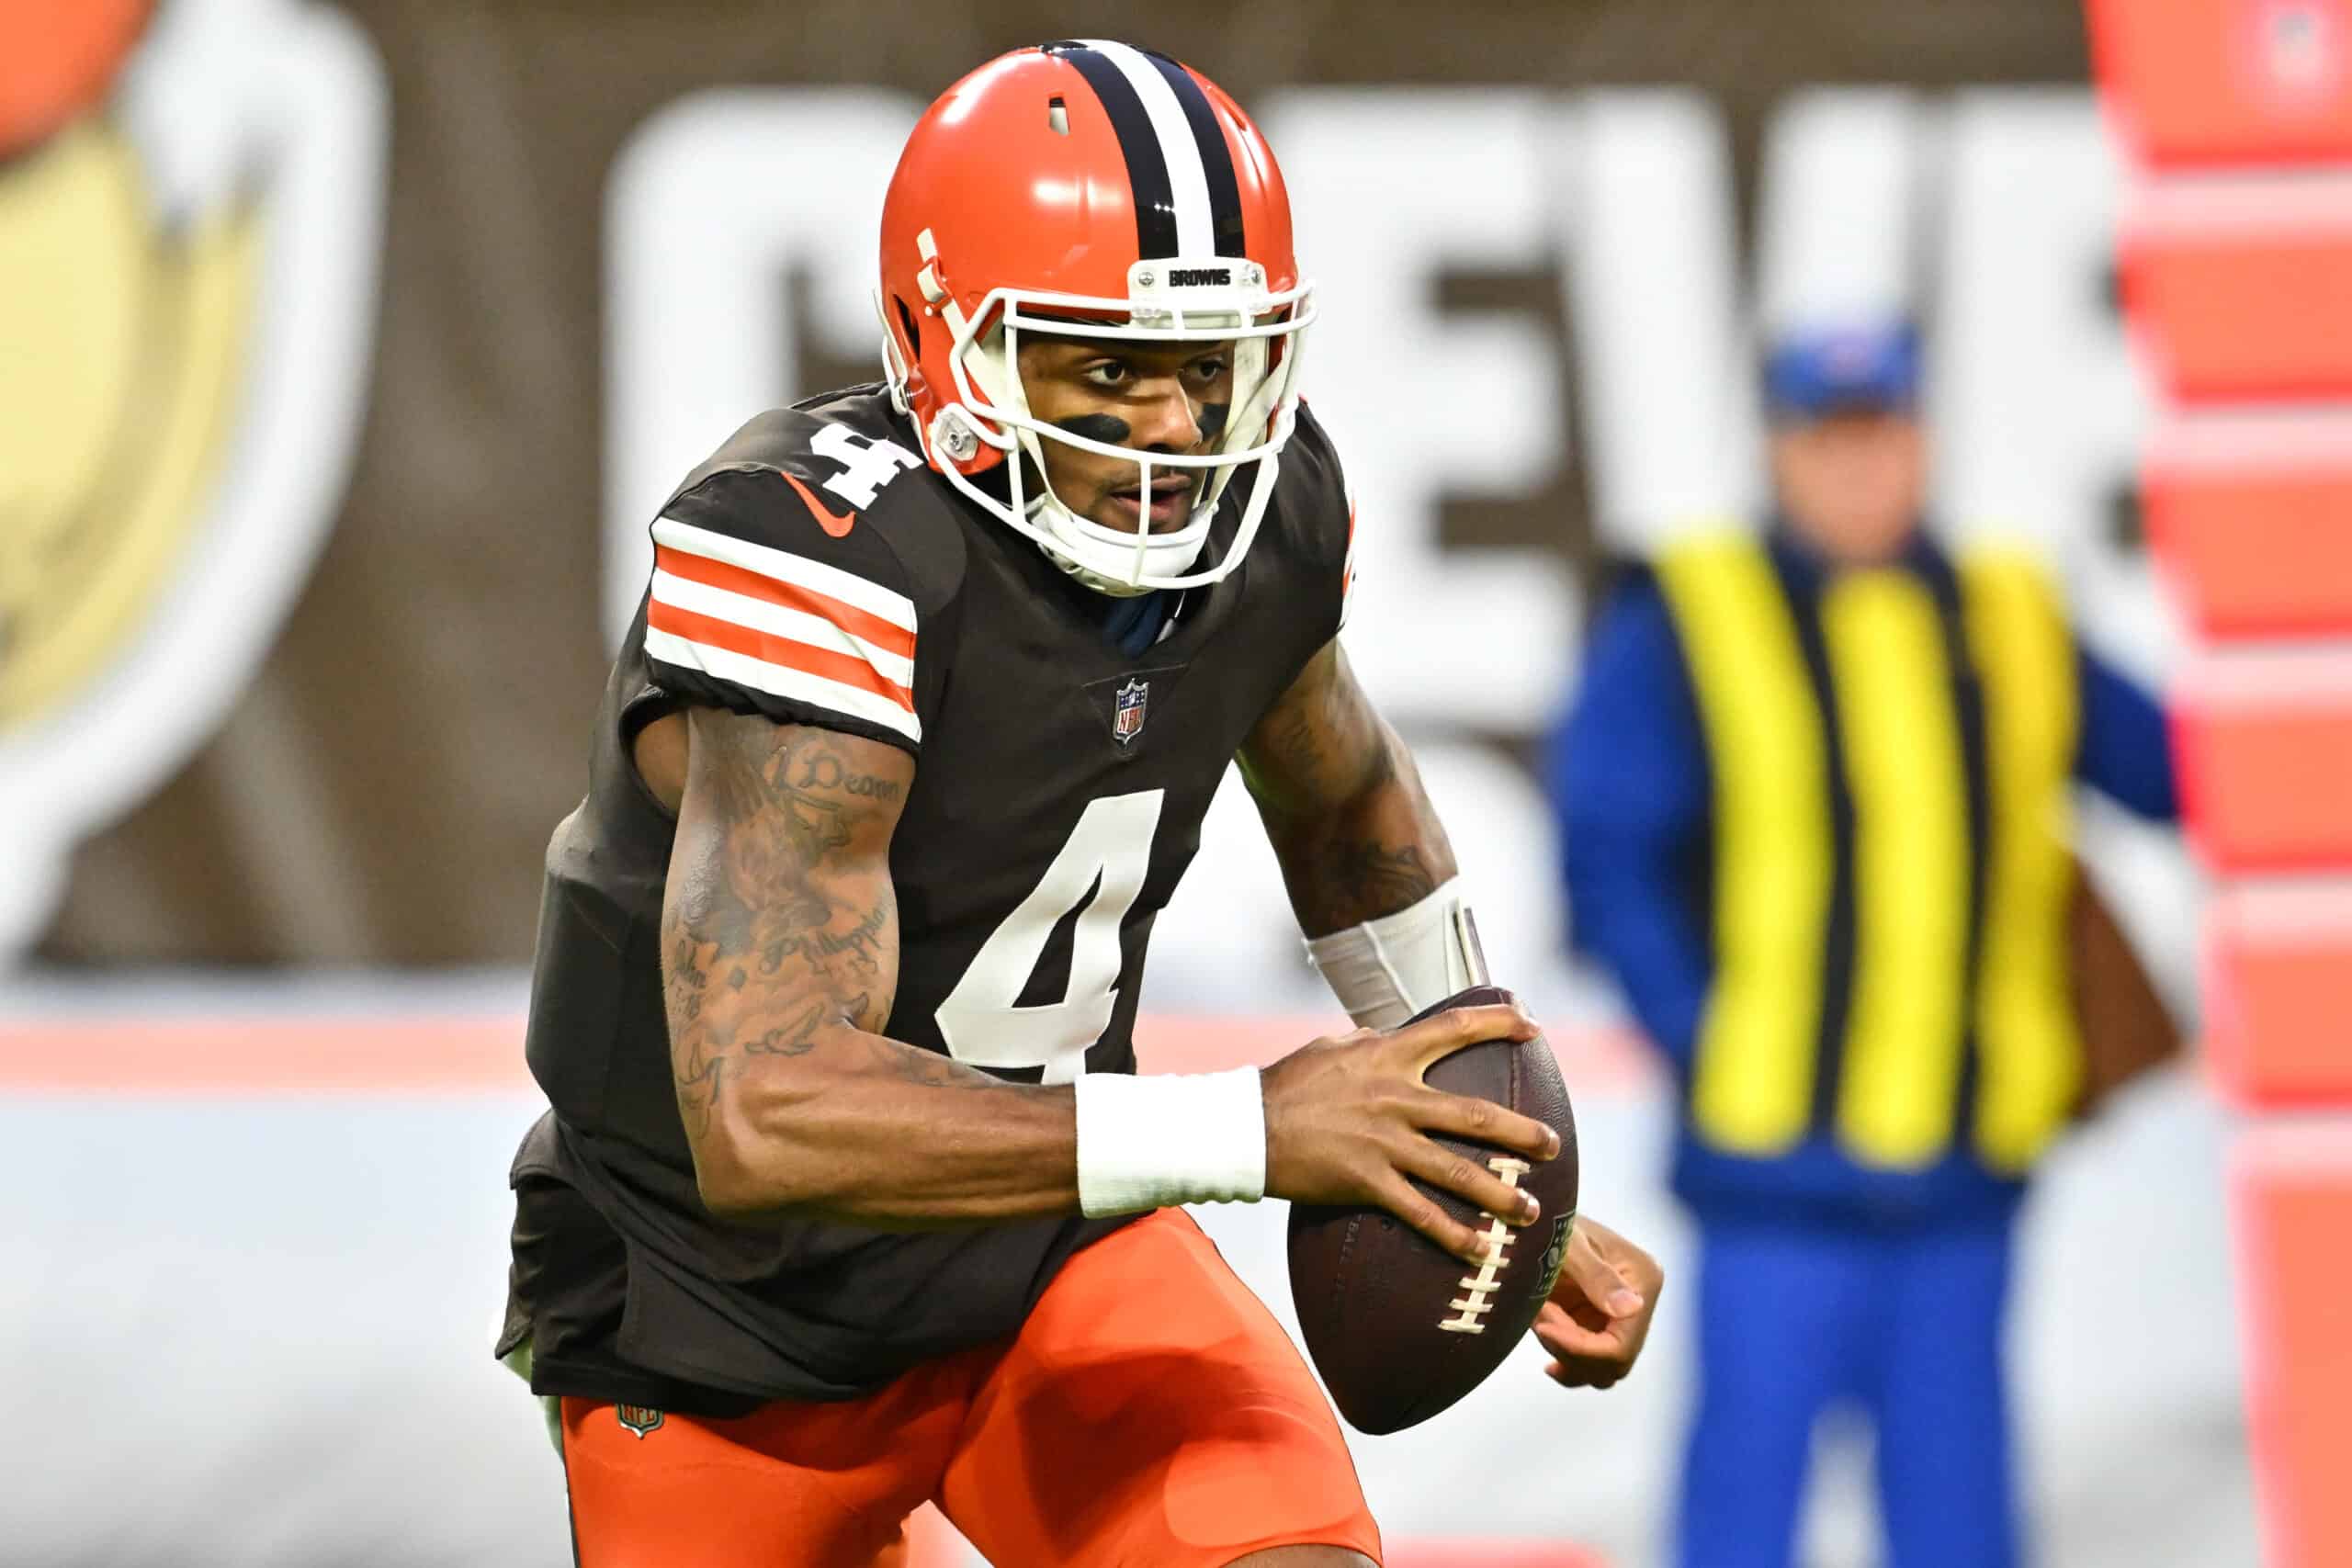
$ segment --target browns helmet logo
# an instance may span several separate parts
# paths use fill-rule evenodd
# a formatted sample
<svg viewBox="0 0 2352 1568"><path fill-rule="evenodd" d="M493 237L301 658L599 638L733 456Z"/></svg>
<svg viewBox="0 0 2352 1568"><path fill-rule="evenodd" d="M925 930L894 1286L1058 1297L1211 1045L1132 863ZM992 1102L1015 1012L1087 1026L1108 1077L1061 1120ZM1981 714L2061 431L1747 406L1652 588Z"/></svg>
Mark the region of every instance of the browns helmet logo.
<svg viewBox="0 0 2352 1568"><path fill-rule="evenodd" d="M619 1424L641 1439L663 1424L665 1415L659 1409L642 1405L621 1404L616 1405L616 1415Z"/></svg>
<svg viewBox="0 0 2352 1568"><path fill-rule="evenodd" d="M375 53L342 14L295 0L78 0L0 10L0 804L13 828L0 859L0 960L21 949L45 926L73 843L155 788L212 731L252 673L308 575L337 508L364 399L384 180L385 94Z"/></svg>

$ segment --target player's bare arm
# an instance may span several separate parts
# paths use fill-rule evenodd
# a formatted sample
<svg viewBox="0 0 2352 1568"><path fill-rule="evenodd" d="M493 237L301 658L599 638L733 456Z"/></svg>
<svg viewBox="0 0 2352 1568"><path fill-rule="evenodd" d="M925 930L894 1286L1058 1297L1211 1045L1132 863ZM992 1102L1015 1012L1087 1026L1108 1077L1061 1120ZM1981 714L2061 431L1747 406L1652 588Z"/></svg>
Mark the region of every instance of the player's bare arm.
<svg viewBox="0 0 2352 1568"><path fill-rule="evenodd" d="M1373 709L1335 642L1326 646L1255 728L1238 760L1273 843L1300 925L1313 938L1405 910L1421 902L1454 873L1453 856L1403 745ZM1421 1085L1427 1067L1449 1051L1491 1038L1528 1039L1533 1022L1520 1010L1467 1009L1440 1016L1452 1023L1431 1048L1399 1049L1427 1023L1317 1043L1268 1067L1265 1077L1270 1150L1317 1148L1319 1125L1361 1095L1399 1097L1418 1113L1385 1153L1394 1167L1469 1199L1484 1211L1521 1225L1539 1217L1532 1199L1471 1161L1442 1149L1424 1134L1438 1131L1492 1144L1543 1160L1558 1151L1549 1128L1483 1100L1446 1095ZM1380 1201L1448 1249L1476 1258L1476 1235L1399 1180ZM1279 1174L1270 1162L1270 1190Z"/></svg>
<svg viewBox="0 0 2352 1568"><path fill-rule="evenodd" d="M1453 852L1406 747L1372 705L1336 639L1325 646L1258 725L1238 760L1272 843L1300 926L1310 939L1405 910L1430 895L1456 872Z"/></svg>
<svg viewBox="0 0 2352 1568"><path fill-rule="evenodd" d="M1450 845L1405 745L1372 705L1336 640L1324 647L1257 726L1238 761L1279 860L1296 917L1309 939L1326 939L1367 922L1409 919L1413 910L1430 908L1456 870ZM1548 1372L1565 1386L1608 1387L1629 1371L1645 1337L1664 1274L1648 1253L1598 1223L1580 1214L1560 1277L1537 1325L1538 1337L1555 1358ZM1325 953L1317 954L1338 987L1348 982ZM1443 994L1472 976L1454 976L1432 984Z"/></svg>
<svg viewBox="0 0 2352 1568"><path fill-rule="evenodd" d="M889 1228L1066 1213L1076 1207L1071 1090L1017 1085L881 1035L897 987L898 919L888 861L889 840L914 775L914 760L899 748L833 731L696 708L689 714L678 827L662 910L662 959L675 1089L704 1200L716 1212L791 1210Z"/></svg>
<svg viewBox="0 0 2352 1568"><path fill-rule="evenodd" d="M1078 1210L1076 1110L1072 1089L1014 1084L880 1035L895 990L896 920L888 865L888 841L915 767L899 749L835 732L698 709L693 711L663 919L663 959L674 1087L705 1201L718 1213L791 1211L892 1229L982 1222ZM1412 1189L1407 1172L1521 1222L1535 1217L1521 1193L1428 1140L1429 1131L1474 1137L1546 1158L1556 1145L1550 1129L1484 1101L1444 1095L1419 1084L1428 1063L1475 1040L1532 1035L1534 1024L1516 1009L1468 1009L1385 1035L1374 1055L1340 1052L1341 1041L1317 1041L1267 1077L1266 1191L1300 1201L1385 1205L1460 1257L1482 1257L1485 1241Z"/></svg>

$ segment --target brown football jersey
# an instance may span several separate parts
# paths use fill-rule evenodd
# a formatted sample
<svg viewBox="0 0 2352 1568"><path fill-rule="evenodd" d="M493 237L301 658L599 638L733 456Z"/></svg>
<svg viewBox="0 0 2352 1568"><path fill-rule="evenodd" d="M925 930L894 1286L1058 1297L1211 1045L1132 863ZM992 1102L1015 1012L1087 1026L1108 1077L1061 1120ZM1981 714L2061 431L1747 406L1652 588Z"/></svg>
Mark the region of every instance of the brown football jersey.
<svg viewBox="0 0 2352 1568"><path fill-rule="evenodd" d="M919 760L890 851L900 942L890 1037L1023 1082L1135 1069L1131 1034L1152 924L1189 864L1219 778L1254 723L1338 629L1345 592L1351 518L1329 441L1303 410L1256 541L1231 576L1186 596L1154 644L1130 655L1103 633L1101 599L1073 582L1035 545L963 500L916 456L911 433L880 390L864 387L758 416L688 477L655 522L656 572L613 670L594 732L590 791L550 843L528 1030L527 1059L553 1108L515 1160L518 1213L507 1343L534 1338L539 1390L718 1413L759 1398L841 1399L871 1391L916 1362L1011 1334L1069 1254L1119 1223L1074 1217L903 1234L784 1219L720 1220L701 1205L672 1085L657 938L673 822L634 773L629 740L653 716L697 704L839 729L904 747ZM1221 551L1238 525L1247 476L1229 488L1208 549Z"/></svg>

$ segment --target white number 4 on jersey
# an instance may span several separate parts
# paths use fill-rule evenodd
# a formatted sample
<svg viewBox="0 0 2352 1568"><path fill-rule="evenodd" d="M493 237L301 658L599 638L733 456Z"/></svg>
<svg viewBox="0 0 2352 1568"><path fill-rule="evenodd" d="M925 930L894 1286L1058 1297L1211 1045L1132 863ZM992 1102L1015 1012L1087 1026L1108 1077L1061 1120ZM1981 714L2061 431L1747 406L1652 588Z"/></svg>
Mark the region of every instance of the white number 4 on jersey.
<svg viewBox="0 0 2352 1568"><path fill-rule="evenodd" d="M1091 800L1037 885L993 931L933 1017L953 1057L986 1068L1042 1067L1045 1084L1070 1082L1082 1071L1085 1053L1111 1023L1122 959L1120 927L1145 882L1165 791L1157 789ZM1087 906L1075 923L1069 980L1061 1001L1026 1007L1015 1005L1035 970L1056 925L1083 901Z"/></svg>

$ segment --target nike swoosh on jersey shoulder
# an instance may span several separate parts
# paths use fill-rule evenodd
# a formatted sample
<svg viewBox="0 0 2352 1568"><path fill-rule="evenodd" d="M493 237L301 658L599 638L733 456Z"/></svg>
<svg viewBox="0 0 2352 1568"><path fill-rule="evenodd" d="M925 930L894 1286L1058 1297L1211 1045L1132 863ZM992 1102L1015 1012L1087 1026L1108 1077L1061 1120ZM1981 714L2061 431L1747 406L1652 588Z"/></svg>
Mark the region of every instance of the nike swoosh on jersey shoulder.
<svg viewBox="0 0 2352 1568"><path fill-rule="evenodd" d="M946 481L927 468L905 469L871 490L872 501L860 506L825 484L842 467L812 447L827 425L843 427L865 441L888 440L913 450L914 435L879 391L854 389L761 413L745 423L689 475L663 510L702 526L806 555L872 579L908 597L926 618L939 612L960 592L967 558L959 503Z"/></svg>
<svg viewBox="0 0 2352 1568"><path fill-rule="evenodd" d="M858 521L856 511L836 512L827 507L808 484L789 470L780 470L784 479L803 500L824 532L836 539L846 536Z"/></svg>

